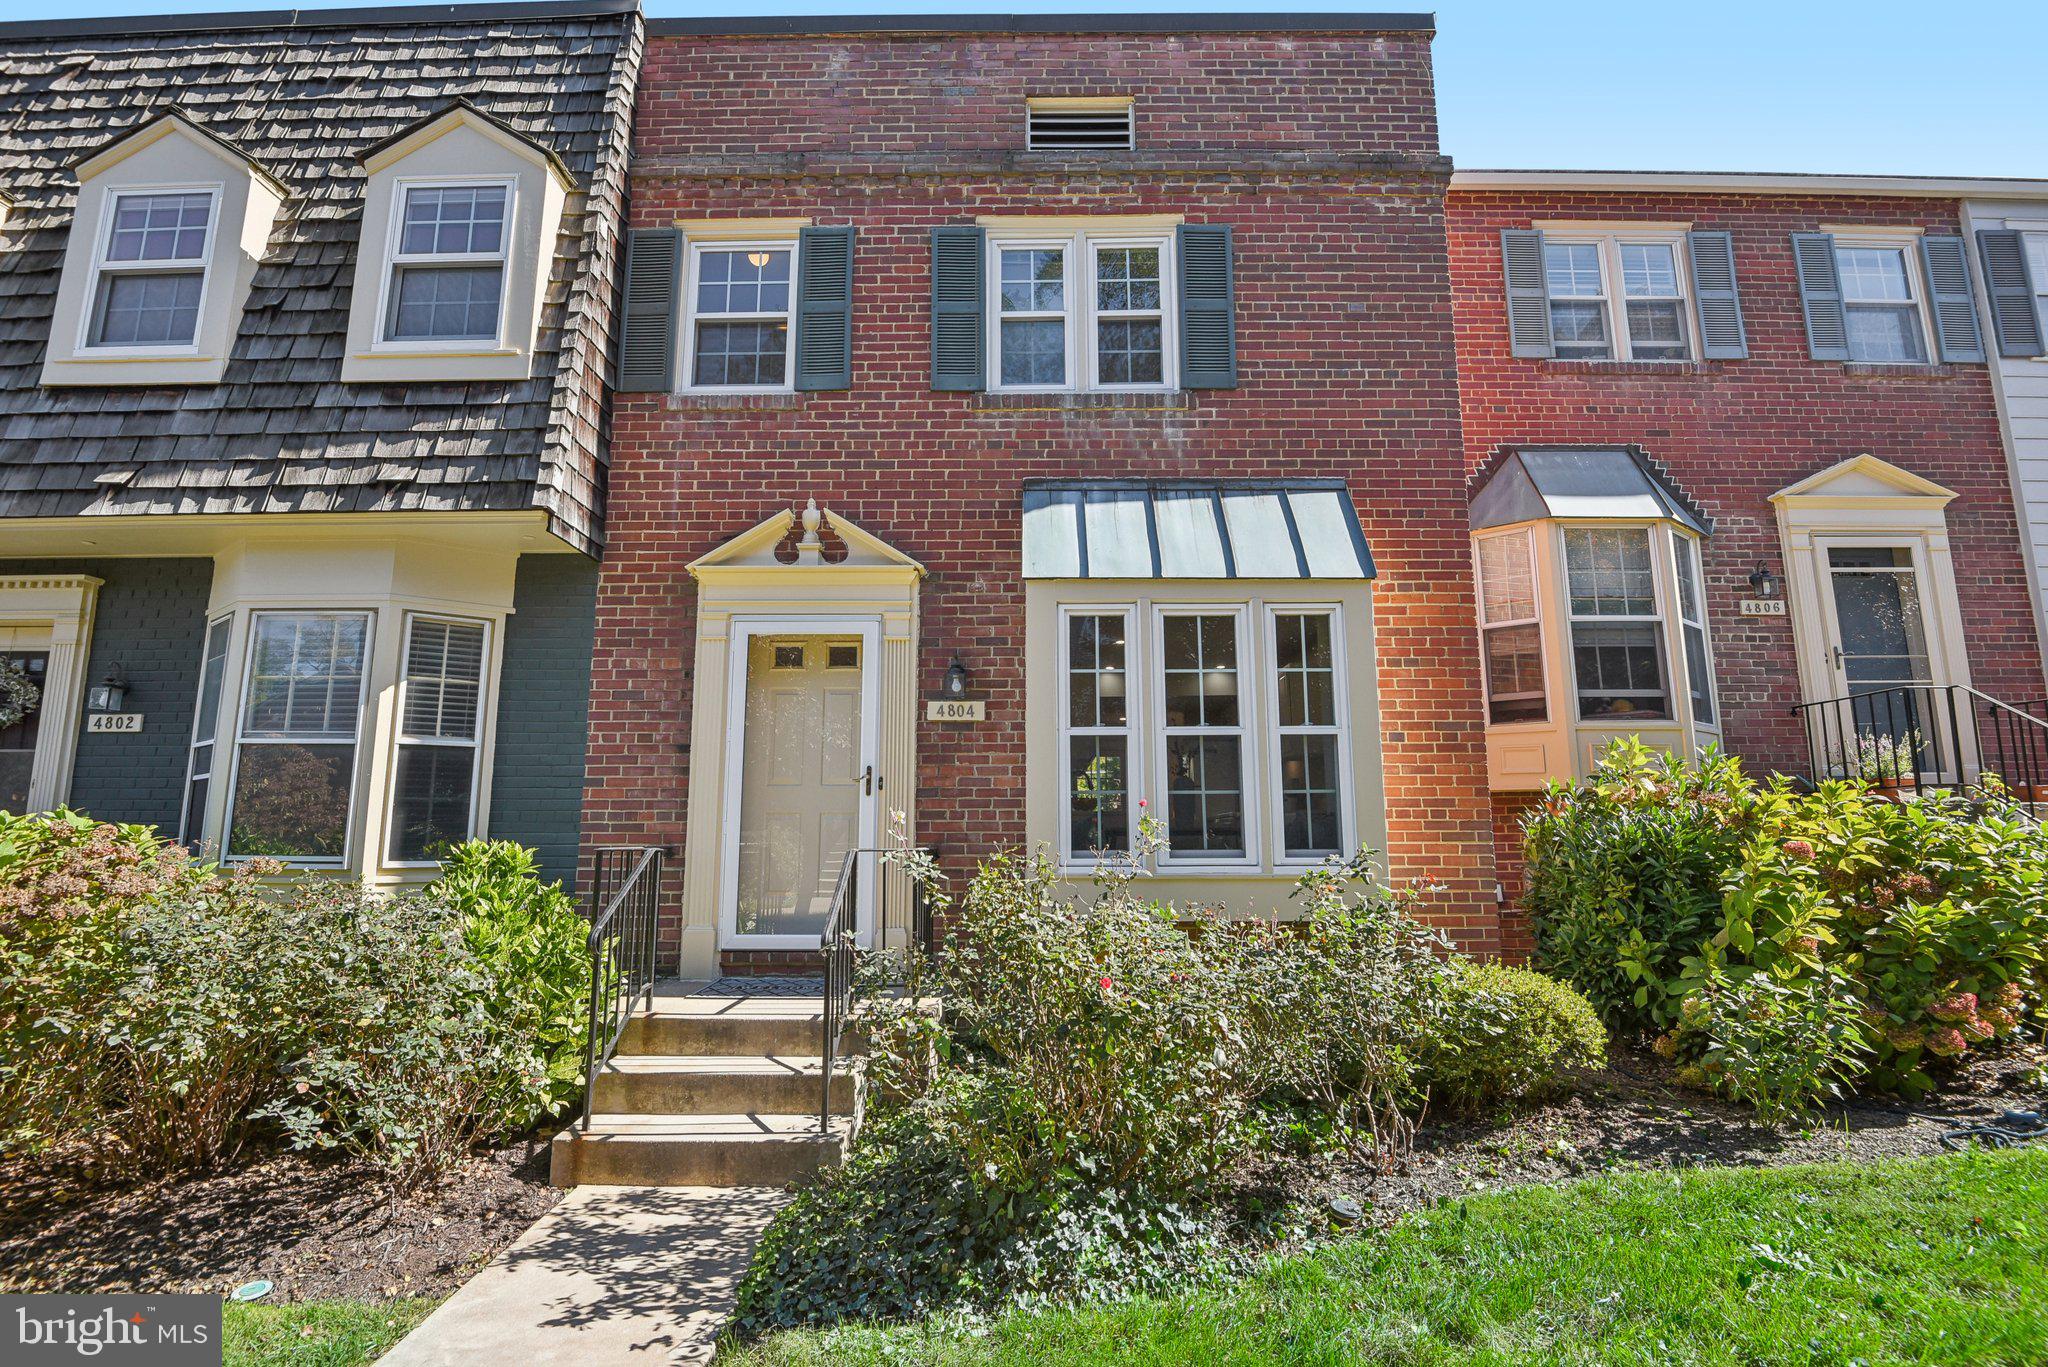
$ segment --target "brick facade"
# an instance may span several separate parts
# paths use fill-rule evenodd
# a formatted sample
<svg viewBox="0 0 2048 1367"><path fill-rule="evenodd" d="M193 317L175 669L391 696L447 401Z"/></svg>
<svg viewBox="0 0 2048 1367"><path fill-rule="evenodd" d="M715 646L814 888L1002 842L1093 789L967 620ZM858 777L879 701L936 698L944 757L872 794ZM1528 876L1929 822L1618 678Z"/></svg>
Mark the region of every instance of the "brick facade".
<svg viewBox="0 0 2048 1367"><path fill-rule="evenodd" d="M1804 769L1806 743L1791 709L1801 700L1790 618L1741 618L1737 600L1752 596L1746 578L1760 561L1784 577L1783 553L1770 494L1865 451L1957 491L1947 512L1973 683L1992 696L2019 700L2041 696L2043 681L2013 500L1987 368L1983 365L1863 366L1810 360L1789 234L1834 225L1917 227L1929 233L1960 233L1959 205L1951 200L1846 196L1456 189L1447 209L1466 460L1475 471L1504 447L1532 444L1639 444L1715 522L1703 556L1719 698L1729 746L1758 771ZM1547 222L1678 224L1732 232L1750 359L1671 365L1516 359L1509 354L1499 232ZM1512 799L1497 805L1503 870L1519 866Z"/></svg>
<svg viewBox="0 0 2048 1367"><path fill-rule="evenodd" d="M1446 168L1438 156L1426 33L755 37L662 37L657 25L641 80L630 223L646 228L694 218L795 216L856 226L853 388L716 406L684 396L622 394L615 400L607 546L598 593L584 842L682 841L694 645L689 561L776 511L813 498L925 564L918 689L930 696L956 652L989 702L986 725L918 733L919 834L955 868L1024 839L1024 586L1020 576L1020 488L1027 477L1346 478L1379 569L1375 609L1393 874L1443 882L1433 911L1466 944L1485 953L1500 948L1465 528L1465 497L1442 212ZM1235 226L1240 386L1176 396L1168 407L1026 408L930 388L928 230L985 214L1164 214ZM1139 151L1090 162L1022 153L1024 95L1137 93Z"/></svg>

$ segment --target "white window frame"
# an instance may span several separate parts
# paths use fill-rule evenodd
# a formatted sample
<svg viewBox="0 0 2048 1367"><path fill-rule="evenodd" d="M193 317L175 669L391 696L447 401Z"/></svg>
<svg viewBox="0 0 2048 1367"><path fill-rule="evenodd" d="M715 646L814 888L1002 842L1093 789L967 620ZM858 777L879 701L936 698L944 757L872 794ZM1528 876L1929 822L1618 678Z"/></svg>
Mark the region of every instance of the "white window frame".
<svg viewBox="0 0 2048 1367"><path fill-rule="evenodd" d="M1342 605L1336 602L1265 602L1263 615L1266 652L1261 674L1272 682L1259 700L1270 720L1267 780L1273 799L1265 825L1275 853L1274 868L1300 871L1320 865L1329 854L1293 854L1288 851L1285 822L1284 739L1293 735L1337 737L1336 775L1340 848L1333 854L1345 858L1357 851L1355 795L1352 778L1349 688L1346 674L1345 627ZM1280 721L1278 619L1284 616L1326 616L1330 623L1334 725L1286 725Z"/></svg>
<svg viewBox="0 0 2048 1367"><path fill-rule="evenodd" d="M1851 354L1848 364L1879 366L1923 367L1938 364L1939 351L1930 313L1930 298L1920 256L1921 232L1912 229L1824 228L1832 239L1831 256L1839 286L1841 272L1838 253L1842 250L1860 248L1898 251L1901 256L1908 288L1912 296L1908 302L1917 321L1921 351L1920 360L1876 360L1859 358ZM1853 347L1846 317L1853 309L1867 306L1850 301L1846 287L1841 287L1840 294L1845 320L1845 344Z"/></svg>
<svg viewBox="0 0 2048 1367"><path fill-rule="evenodd" d="M382 266L380 293L371 347L373 354L461 354L504 349L510 289L512 253L518 222L518 177L512 175L401 177L393 182L391 209ZM389 336L391 308L396 304L395 284L404 266L455 267L496 264L500 267L497 330L491 339L394 339ZM505 219L497 253L405 253L400 250L410 193L417 189L480 188L500 185L506 192Z"/></svg>
<svg viewBox="0 0 2048 1367"><path fill-rule="evenodd" d="M1135 232L1112 229L1047 234L1026 229L990 230L985 234L984 297L987 388L994 393L1165 393L1178 389L1178 294L1174 231ZM1158 383L1108 384L1101 381L1096 322L1152 316L1153 310L1097 310L1096 303L1098 252L1126 248L1150 248L1160 252L1162 379ZM1020 385L1001 382L1002 252L1016 249L1063 250L1063 311L1024 311L1007 315L1011 320L1063 320L1066 381L1056 385Z"/></svg>
<svg viewBox="0 0 2048 1367"><path fill-rule="evenodd" d="M1140 669L1144 651L1139 629L1142 620L1137 602L1061 603L1056 614L1058 637L1055 651L1058 688L1059 851L1063 868L1091 869L1101 863L1093 849L1074 849L1072 842L1071 800L1073 789L1070 740L1079 737L1122 735L1126 745L1125 772L1128 829L1135 838L1140 814L1137 803L1146 796L1145 767L1141 752L1146 691ZM1072 724L1071 671L1071 620L1076 617L1122 617L1125 624L1125 723L1122 728L1097 726L1077 727ZM1154 814L1149 804L1145 814Z"/></svg>
<svg viewBox="0 0 2048 1367"><path fill-rule="evenodd" d="M710 238L687 242L683 305L679 310L682 328L679 393L712 395L778 394L795 393L796 365L797 297L801 279L800 237L795 234L743 239ZM700 385L695 382L696 334L700 316L697 304L700 263L705 252L743 254L750 251L787 251L790 256L789 302L782 312L721 312L701 316L702 320L721 322L770 322L780 319L786 323L784 382L772 385Z"/></svg>
<svg viewBox="0 0 2048 1367"><path fill-rule="evenodd" d="M1550 671L1543 608L1546 593L1533 525L1480 534L1473 538L1474 573L1477 590L1477 617L1483 697L1486 707L1486 725L1490 728L1525 727L1548 727L1554 723L1554 702L1549 691ZM1493 719L1492 706L1496 700L1488 667L1487 638L1492 631L1535 626L1539 666L1542 672L1542 688L1538 696L1544 705L1543 717L1502 723ZM1486 580L1481 546L1487 541L1521 540L1526 555L1531 585L1531 616L1493 621L1486 616ZM1506 700L1525 700L1525 695L1507 695Z"/></svg>
<svg viewBox="0 0 2048 1367"><path fill-rule="evenodd" d="M1714 651L1704 566L1703 540L1673 523L1668 528L1674 591L1671 616L1678 625L1674 641L1675 679L1684 685L1684 702L1690 724L1694 729L1720 734L1722 714L1716 683ZM1687 627L1697 628L1701 635L1707 704L1712 710L1712 720L1702 721L1691 693L1689 645L1684 634ZM1700 612L1697 620L1687 618L1684 611L1683 578L1689 568Z"/></svg>
<svg viewBox="0 0 2048 1367"><path fill-rule="evenodd" d="M1161 870L1240 869L1260 866L1265 794L1261 780L1262 758L1254 752L1254 739L1263 732L1261 693L1267 664L1250 639L1250 600L1223 603L1153 602L1150 620L1152 643L1146 653L1152 704L1159 721L1148 737L1153 741L1150 804L1171 836L1169 739L1179 736L1236 736L1239 742L1240 806L1245 848L1237 855L1207 853L1179 854L1170 845L1156 860ZM1164 642L1166 617L1227 616L1232 618L1237 662L1239 715L1235 726L1168 726L1164 719L1167 713Z"/></svg>
<svg viewBox="0 0 2048 1367"><path fill-rule="evenodd" d="M1639 719L1661 725L1676 725L1682 722L1680 690L1684 682L1676 673L1672 634L1671 572L1655 535L1660 523L1562 522L1558 524L1557 554L1567 637L1566 666L1572 716L1578 724L1594 726L1632 726L1631 714L1592 716L1585 715L1577 671L1576 640L1579 626L1651 625L1656 632L1657 655L1664 680L1666 715ZM1652 583L1653 613L1649 615L1579 615L1572 608L1568 533L1581 530L1612 532L1629 531L1643 536L1648 551Z"/></svg>
<svg viewBox="0 0 2048 1367"><path fill-rule="evenodd" d="M495 643L490 620L444 613L407 611L404 615L397 669L396 709L392 726L393 736L385 770L384 819L384 849L379 852L379 866L393 869L440 868L441 860L402 860L390 856L396 829L399 763L405 747L465 748L472 751L469 809L464 840L476 839L479 826L478 805L484 762L487 715L493 692L491 667ZM482 628L482 639L477 686L478 693L472 738L421 737L406 731L410 651L414 628L421 620Z"/></svg>
<svg viewBox="0 0 2048 1367"><path fill-rule="evenodd" d="M234 696L233 750L223 802L219 847L222 863L241 863L256 858L275 857L239 854L232 850L233 815L238 791L240 762L246 746L282 744L342 744L338 737L320 737L307 741L290 736L248 738L246 734L247 710L257 652L255 646L259 622L266 617L295 617L319 615L361 618L364 622L364 655L355 710L355 726L349 743L354 750L342 849L340 856L294 856L281 860L292 867L319 868L349 867L357 836L358 797L365 771L362 730L373 666L378 613L372 608L334 606L306 607L272 607L247 611L241 631L240 685Z"/></svg>
<svg viewBox="0 0 2048 1367"><path fill-rule="evenodd" d="M1558 357L1590 364L1678 365L1697 360L1699 346L1689 270L1687 229L1680 227L1600 228L1542 228L1544 245L1592 245L1598 249L1602 286L1601 303L1606 323L1610 354L1606 357ZM1635 357L1635 342L1629 326L1621 248L1625 245L1662 246L1671 249L1677 293L1669 302L1676 302L1685 338L1683 355ZM1546 258L1546 311L1551 300L1594 302L1594 296L1561 296L1548 293ZM1667 302L1663 296L1643 302Z"/></svg>
<svg viewBox="0 0 2048 1367"><path fill-rule="evenodd" d="M223 182L195 184L141 184L110 187L103 200L102 221L95 235L91 273L82 299L74 354L79 356L178 357L199 355L200 334L204 331L208 300L214 285L214 259L225 187ZM201 275L200 295L195 310L194 335L189 344L95 345L92 335L102 285L109 274L186 273L196 265ZM202 255L197 259L111 262L108 255L122 199L203 193L208 199L208 216Z"/></svg>
<svg viewBox="0 0 2048 1367"><path fill-rule="evenodd" d="M194 713L187 747L188 763L181 803L179 842L194 849L203 842L206 812L216 780L222 772L221 760L223 708L229 701L229 668L233 662L235 615L231 612L209 616L202 634L202 650ZM215 683L213 734L202 740L198 729L206 707L207 667L210 660L213 632L218 628L225 630L221 677ZM208 786L208 802L195 812L192 808L193 785L203 777ZM207 772L199 774L199 750L203 745L207 750ZM234 729L239 732L239 720Z"/></svg>
<svg viewBox="0 0 2048 1367"><path fill-rule="evenodd" d="M2023 256L2027 262L2037 315L2048 320L2048 230L2021 230L2021 247Z"/></svg>

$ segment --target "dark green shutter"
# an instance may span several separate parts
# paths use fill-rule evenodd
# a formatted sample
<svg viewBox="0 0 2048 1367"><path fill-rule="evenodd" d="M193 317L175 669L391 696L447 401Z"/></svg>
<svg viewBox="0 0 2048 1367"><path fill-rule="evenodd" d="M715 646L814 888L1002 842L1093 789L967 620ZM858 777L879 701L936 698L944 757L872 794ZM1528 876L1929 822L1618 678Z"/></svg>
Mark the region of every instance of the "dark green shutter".
<svg viewBox="0 0 2048 1367"><path fill-rule="evenodd" d="M1184 225L1178 226L1176 242L1181 336L1180 386L1189 389L1234 389L1238 384L1234 313L1233 235L1230 225Z"/></svg>
<svg viewBox="0 0 2048 1367"><path fill-rule="evenodd" d="M944 226L931 229L931 331L932 387L936 390L980 390L986 387L984 312L984 231L976 226Z"/></svg>
<svg viewBox="0 0 2048 1367"><path fill-rule="evenodd" d="M1846 318L1831 234L1807 232L1791 234L1802 299L1810 356L1815 360L1848 361L1850 356L1846 332Z"/></svg>
<svg viewBox="0 0 2048 1367"><path fill-rule="evenodd" d="M1975 302L1967 251L1960 235L1928 235L1921 239L1920 250L1927 280L1940 360L1946 362L1980 363L1987 360Z"/></svg>
<svg viewBox="0 0 2048 1367"><path fill-rule="evenodd" d="M851 387L852 297L854 227L846 226L803 228L799 234L794 389L801 390L847 389Z"/></svg>
<svg viewBox="0 0 2048 1367"><path fill-rule="evenodd" d="M1538 230L1501 230L1501 243L1511 354L1518 357L1547 358L1555 355L1549 312L1544 236Z"/></svg>
<svg viewBox="0 0 2048 1367"><path fill-rule="evenodd" d="M625 245L625 268L616 389L621 392L667 392L673 389L682 248L682 233L674 229L629 230Z"/></svg>
<svg viewBox="0 0 2048 1367"><path fill-rule="evenodd" d="M2000 355L2011 357L2034 357L2044 354L2044 339L2048 339L2048 326L2044 326L2022 234L2016 230L1979 229L1977 233L1980 256L1986 275L1986 286Z"/></svg>
<svg viewBox="0 0 2048 1367"><path fill-rule="evenodd" d="M1746 359L1748 355L1745 327L1737 284L1731 234L1726 231L1696 231L1687 233L1695 307L1701 343L1701 356L1705 359Z"/></svg>

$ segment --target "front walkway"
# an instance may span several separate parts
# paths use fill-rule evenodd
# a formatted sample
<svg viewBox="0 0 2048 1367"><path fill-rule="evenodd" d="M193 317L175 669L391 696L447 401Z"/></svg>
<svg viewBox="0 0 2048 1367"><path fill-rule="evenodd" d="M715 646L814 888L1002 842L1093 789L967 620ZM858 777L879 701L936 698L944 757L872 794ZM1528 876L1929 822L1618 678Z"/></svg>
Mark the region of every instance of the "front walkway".
<svg viewBox="0 0 2048 1367"><path fill-rule="evenodd" d="M578 1187L384 1357L379 1367L471 1367L488 1362L535 1367L612 1367L616 1364L702 1363L711 1359L715 1333L731 1308L733 1290L766 1226L789 1195L771 1187Z"/></svg>

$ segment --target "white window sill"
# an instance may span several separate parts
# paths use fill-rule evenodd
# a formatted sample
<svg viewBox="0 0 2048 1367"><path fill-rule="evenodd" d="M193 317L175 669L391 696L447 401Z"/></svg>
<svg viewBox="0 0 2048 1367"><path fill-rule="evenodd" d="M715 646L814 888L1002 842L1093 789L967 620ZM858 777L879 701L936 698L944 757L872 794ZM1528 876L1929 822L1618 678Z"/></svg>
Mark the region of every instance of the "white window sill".
<svg viewBox="0 0 2048 1367"><path fill-rule="evenodd" d="M1193 407L1190 391L1177 390L998 390L976 391L970 395L971 407L981 410L1006 411L1115 411L1184 410Z"/></svg>

